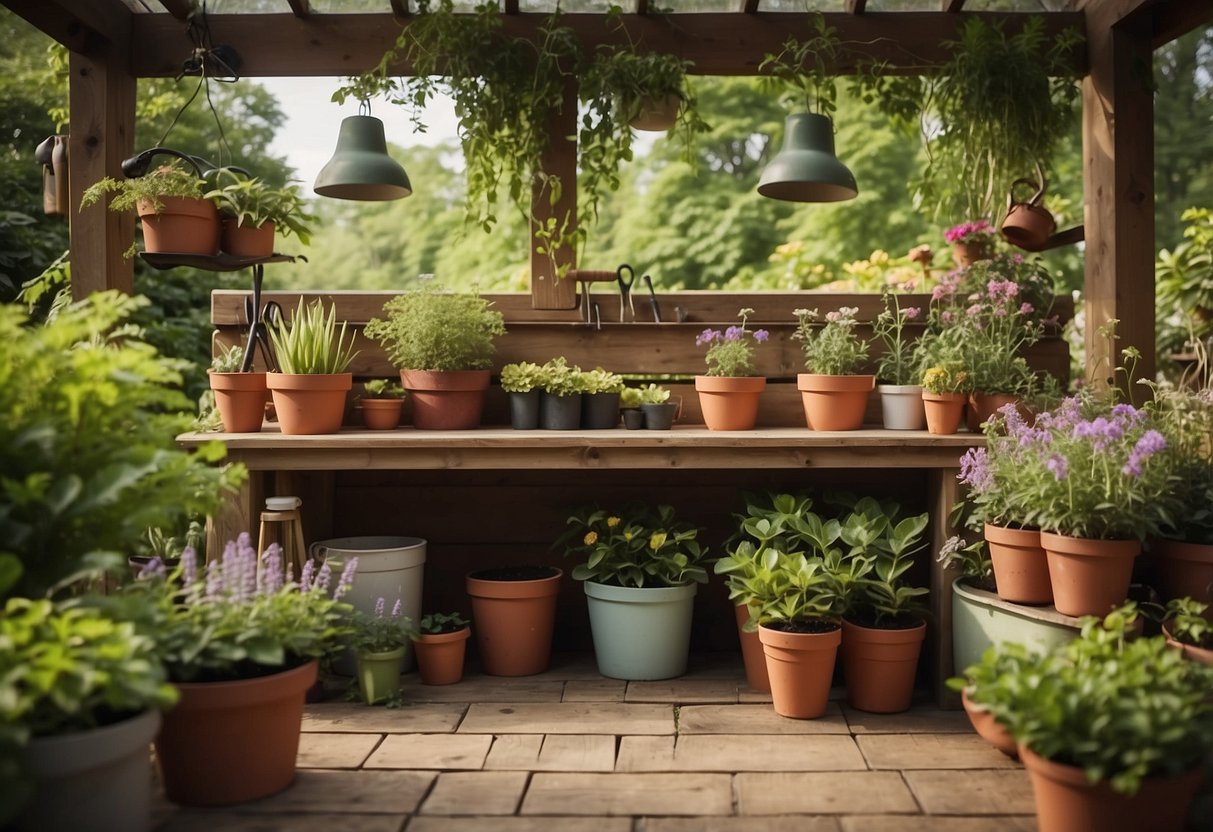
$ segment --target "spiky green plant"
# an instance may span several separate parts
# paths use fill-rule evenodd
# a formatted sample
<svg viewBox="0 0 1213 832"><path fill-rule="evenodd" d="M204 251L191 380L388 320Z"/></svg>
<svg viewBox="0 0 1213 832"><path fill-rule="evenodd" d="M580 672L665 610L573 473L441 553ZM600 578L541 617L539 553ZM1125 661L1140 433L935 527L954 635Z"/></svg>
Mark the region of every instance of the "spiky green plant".
<svg viewBox="0 0 1213 832"><path fill-rule="evenodd" d="M322 300L306 306L301 298L297 309L291 320L269 330L277 361L282 372L288 374L335 374L345 372L358 352L353 349L353 334L346 344L347 324L344 320L337 330L335 307L331 306L326 311Z"/></svg>

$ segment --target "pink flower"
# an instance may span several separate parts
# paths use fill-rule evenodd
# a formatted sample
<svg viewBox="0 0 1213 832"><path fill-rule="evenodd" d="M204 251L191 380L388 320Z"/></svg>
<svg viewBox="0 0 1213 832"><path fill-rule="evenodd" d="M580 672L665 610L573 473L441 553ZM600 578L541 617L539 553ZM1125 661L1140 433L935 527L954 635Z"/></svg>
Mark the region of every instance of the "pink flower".
<svg viewBox="0 0 1213 832"><path fill-rule="evenodd" d="M967 308L966 313L969 317L975 317L981 314L983 307L979 304L975 303Z"/></svg>
<svg viewBox="0 0 1213 832"><path fill-rule="evenodd" d="M1019 309L1019 313L1026 316L1032 314L1034 311L1034 307L1031 303L1025 302L1021 304Z"/></svg>
<svg viewBox="0 0 1213 832"><path fill-rule="evenodd" d="M840 313L837 311L832 311L826 314L825 319L828 322L835 322L841 319Z"/></svg>
<svg viewBox="0 0 1213 832"><path fill-rule="evenodd" d="M919 318L921 314L921 309L918 307L910 307L903 310L903 314L907 320L915 320Z"/></svg>

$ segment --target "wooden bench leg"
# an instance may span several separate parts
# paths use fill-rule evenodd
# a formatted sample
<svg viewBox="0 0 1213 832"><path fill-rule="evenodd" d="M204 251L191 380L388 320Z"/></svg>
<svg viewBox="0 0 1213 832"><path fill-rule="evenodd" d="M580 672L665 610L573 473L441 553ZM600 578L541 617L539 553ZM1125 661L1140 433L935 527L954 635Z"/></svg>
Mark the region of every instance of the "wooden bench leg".
<svg viewBox="0 0 1213 832"><path fill-rule="evenodd" d="M240 533L247 532L251 535L257 534L260 509L263 504L264 484L264 473L259 471L250 471L247 479L231 497L224 501L214 515L207 518L207 562L213 561L222 557L223 549L228 541L234 541Z"/></svg>
<svg viewBox="0 0 1213 832"><path fill-rule="evenodd" d="M938 553L946 540L954 533L949 518L959 496L957 476L960 469L933 469L928 472L928 505L932 520L929 550L931 559L930 580L933 641L931 655L931 679L938 707L955 709L960 707L960 696L947 688L945 681L954 674L952 644L952 581L960 575L958 569L945 567L937 561Z"/></svg>

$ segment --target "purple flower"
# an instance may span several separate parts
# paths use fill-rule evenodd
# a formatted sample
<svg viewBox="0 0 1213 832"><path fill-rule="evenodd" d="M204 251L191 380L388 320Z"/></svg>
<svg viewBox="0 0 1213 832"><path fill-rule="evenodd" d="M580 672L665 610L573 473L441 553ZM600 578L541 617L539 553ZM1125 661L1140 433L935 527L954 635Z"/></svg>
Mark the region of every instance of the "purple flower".
<svg viewBox="0 0 1213 832"><path fill-rule="evenodd" d="M711 344L719 336L719 332L710 328L702 331L697 337L695 342L697 346L701 346Z"/></svg>
<svg viewBox="0 0 1213 832"><path fill-rule="evenodd" d="M224 584L223 561L216 561L209 564L206 574L206 598L209 600L216 600L223 594Z"/></svg>
<svg viewBox="0 0 1213 832"><path fill-rule="evenodd" d="M989 468L987 450L983 448L971 448L960 458L960 473L957 477L960 481L976 491L987 491L994 487L994 478Z"/></svg>
<svg viewBox="0 0 1213 832"><path fill-rule="evenodd" d="M334 598L339 599L351 589L357 570L358 558L351 558L346 562L334 593ZM323 587L327 590L327 581Z"/></svg>
<svg viewBox="0 0 1213 832"><path fill-rule="evenodd" d="M1035 310L1034 306L1030 303L1024 301L1019 308L1019 314L1026 316L1032 314Z"/></svg>
<svg viewBox="0 0 1213 832"><path fill-rule="evenodd" d="M1054 474L1056 481L1065 480L1068 475L1068 461L1062 456L1058 454L1053 454L1046 462L1046 467L1050 472Z"/></svg>
<svg viewBox="0 0 1213 832"><path fill-rule="evenodd" d="M332 575L332 569L327 561L321 565L317 573L312 588L320 592L325 593L328 591Z"/></svg>
<svg viewBox="0 0 1213 832"><path fill-rule="evenodd" d="M401 617L402 613L402 600L399 598L397 598L393 606L391 613L391 618L397 618Z"/></svg>
<svg viewBox="0 0 1213 832"><path fill-rule="evenodd" d="M281 546L273 542L266 550L262 557L262 563L260 585L261 592L268 595L277 593L282 588L282 567Z"/></svg>
<svg viewBox="0 0 1213 832"><path fill-rule="evenodd" d="M941 314L941 321L944 323L951 323L953 320L953 312L945 310Z"/></svg>
<svg viewBox="0 0 1213 832"><path fill-rule="evenodd" d="M377 598L374 607L374 616L380 618L384 617L385 611L385 598L381 596Z"/></svg>
<svg viewBox="0 0 1213 832"><path fill-rule="evenodd" d="M165 578L166 574L166 569L165 564L157 555L143 565L138 574L137 579Z"/></svg>
<svg viewBox="0 0 1213 832"><path fill-rule="evenodd" d="M753 337L756 342L761 343L766 342L769 337L769 332L764 329L758 329L753 332Z"/></svg>
<svg viewBox="0 0 1213 832"><path fill-rule="evenodd" d="M969 317L974 317L981 314L982 310L982 306L979 304L973 304L967 308L966 313Z"/></svg>
<svg viewBox="0 0 1213 832"><path fill-rule="evenodd" d="M191 588L195 583L197 579L197 555L195 549L191 546L186 546L182 553L182 575L183 587L187 589Z"/></svg>
<svg viewBox="0 0 1213 832"><path fill-rule="evenodd" d="M922 310L918 307L909 307L903 310L902 309L904 315L907 320L915 320L920 317Z"/></svg>
<svg viewBox="0 0 1213 832"><path fill-rule="evenodd" d="M300 579L300 587L302 591L306 591L310 590L315 568L315 562L309 558L304 564L302 568L302 573Z"/></svg>
<svg viewBox="0 0 1213 832"><path fill-rule="evenodd" d="M724 340L732 342L740 340L744 331L741 327L735 325L727 327L724 333Z"/></svg>

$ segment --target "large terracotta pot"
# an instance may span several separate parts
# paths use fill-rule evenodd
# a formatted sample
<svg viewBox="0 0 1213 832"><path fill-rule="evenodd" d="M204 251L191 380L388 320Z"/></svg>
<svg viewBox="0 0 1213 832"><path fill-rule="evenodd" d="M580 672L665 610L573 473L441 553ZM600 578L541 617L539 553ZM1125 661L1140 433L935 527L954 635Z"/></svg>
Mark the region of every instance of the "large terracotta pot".
<svg viewBox="0 0 1213 832"><path fill-rule="evenodd" d="M963 417L967 397L961 393L933 393L924 391L922 395L928 432L933 435L951 435L956 433Z"/></svg>
<svg viewBox="0 0 1213 832"><path fill-rule="evenodd" d="M762 377L737 377L695 376L695 384L706 426L710 430L723 430L732 431L753 429L757 421L760 396L766 386L766 379Z"/></svg>
<svg viewBox="0 0 1213 832"><path fill-rule="evenodd" d="M1012 602L1027 604L1049 604L1053 602L1053 597L1047 556L1040 542L1040 531L1033 529L1018 529L998 526L986 523L984 527L984 536L989 546L999 598Z"/></svg>
<svg viewBox="0 0 1213 832"><path fill-rule="evenodd" d="M266 402L269 396L265 372L243 373L239 372L223 373L208 369L208 375L225 433L247 433L260 431L264 420Z"/></svg>
<svg viewBox="0 0 1213 832"><path fill-rule="evenodd" d="M1007 404L1015 404L1019 403L1019 397L1013 394L1003 393L975 393L969 395L969 409L967 413L967 426L971 432L980 432L984 423L1001 408Z"/></svg>
<svg viewBox="0 0 1213 832"><path fill-rule="evenodd" d="M877 713L894 713L907 710L911 703L917 665L926 629L925 622L909 629L886 629L865 627L843 619L842 625L842 655L848 702L855 709Z"/></svg>
<svg viewBox="0 0 1213 832"><path fill-rule="evenodd" d="M759 636L765 653L774 709L780 716L803 719L820 717L826 712L838 648L842 639L842 628L816 633L798 633L775 630L764 625L759 627Z"/></svg>
<svg viewBox="0 0 1213 832"><path fill-rule="evenodd" d="M988 709L983 706L973 703L965 689L962 693L962 704L971 724L975 731L981 738L1001 752L1012 757L1018 757L1018 749L1015 741L1003 726Z"/></svg>
<svg viewBox="0 0 1213 832"><path fill-rule="evenodd" d="M515 569L489 569L471 573L466 578L466 588L472 603L472 614L482 666L485 673L498 676L525 676L544 672L549 664L557 598L563 571L554 567L523 567ZM504 577L516 573L519 579Z"/></svg>
<svg viewBox="0 0 1213 832"><path fill-rule="evenodd" d="M743 628L750 616L747 606L743 604L735 606L735 612L747 684L752 689L759 692L770 692L771 688L767 670L765 656L758 631L746 632Z"/></svg>
<svg viewBox="0 0 1213 832"><path fill-rule="evenodd" d="M363 423L368 429L377 430L393 430L398 427L404 402L400 398L378 399L363 398L360 402L360 406Z"/></svg>
<svg viewBox="0 0 1213 832"><path fill-rule="evenodd" d="M326 374L301 374L267 373L266 382L272 396L277 418L283 435L312 435L336 433L340 430L344 415L347 393L352 387L352 373Z"/></svg>
<svg viewBox="0 0 1213 832"><path fill-rule="evenodd" d="M797 374L797 386L801 393L807 424L810 429L821 431L838 431L857 430L862 426L869 396L875 385L875 377L871 375L841 375Z"/></svg>
<svg viewBox="0 0 1213 832"><path fill-rule="evenodd" d="M421 680L423 684L436 686L454 684L462 679L467 640L470 635L470 627L464 627L453 632L434 634L421 634L413 641Z"/></svg>
<svg viewBox="0 0 1213 832"><path fill-rule="evenodd" d="M480 424L485 394L490 382L491 375L489 370L478 370L442 372L422 370L400 370L402 384L412 395L414 428L426 430L465 430L478 428Z"/></svg>
<svg viewBox="0 0 1213 832"><path fill-rule="evenodd" d="M259 226L237 225L236 220L231 218L225 218L222 223L221 249L229 255L245 258L266 258L272 256L274 247L276 226L274 222L266 222Z"/></svg>
<svg viewBox="0 0 1213 832"><path fill-rule="evenodd" d="M1174 637L1168 628L1168 624L1163 624L1162 631L1168 644L1173 648L1181 651L1188 660L1208 666L1213 666L1213 649L1208 649L1181 642Z"/></svg>
<svg viewBox="0 0 1213 832"><path fill-rule="evenodd" d="M1150 547L1150 559L1154 564L1159 592L1163 601L1184 597L1190 597L1210 606L1207 615L1213 617L1213 545L1191 543L1175 540L1155 540Z"/></svg>
<svg viewBox="0 0 1213 832"><path fill-rule="evenodd" d="M957 266L962 268L967 267L978 261L991 259L994 253L994 245L992 240L986 240L972 243L957 242L952 244L953 259Z"/></svg>
<svg viewBox="0 0 1213 832"><path fill-rule="evenodd" d="M295 775L305 695L317 678L317 661L313 660L299 667L254 679L226 682L175 684L181 695L178 704L164 716L163 726L155 744L166 795L172 802L193 806L217 806L248 802L275 794L290 785Z"/></svg>
<svg viewBox="0 0 1213 832"><path fill-rule="evenodd" d="M1090 540L1045 532L1041 532L1041 542L1047 554L1055 608L1062 614L1077 617L1088 615L1102 616L1123 603L1128 594L1134 560L1141 548L1137 540Z"/></svg>
<svg viewBox="0 0 1213 832"><path fill-rule="evenodd" d="M200 198L164 197L160 200L164 207L158 215L150 202L140 201L137 206L137 212L142 224L145 250L150 252L215 256L220 250L220 218L214 202Z"/></svg>
<svg viewBox="0 0 1213 832"><path fill-rule="evenodd" d="M1039 832L1181 832L1185 827L1186 816L1201 781L1203 770L1199 768L1179 776L1170 778L1146 778L1137 793L1131 797L1115 792L1105 780L1090 785L1083 770L1042 758L1024 746L1019 746L1019 754L1033 786Z"/></svg>

